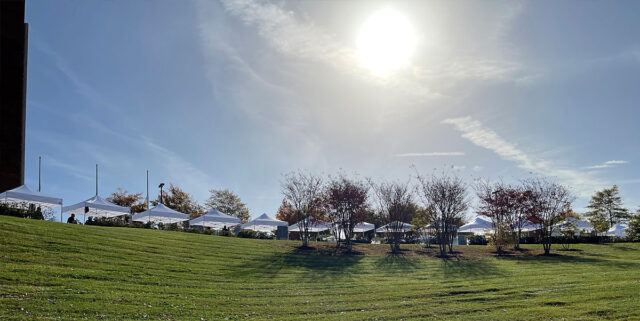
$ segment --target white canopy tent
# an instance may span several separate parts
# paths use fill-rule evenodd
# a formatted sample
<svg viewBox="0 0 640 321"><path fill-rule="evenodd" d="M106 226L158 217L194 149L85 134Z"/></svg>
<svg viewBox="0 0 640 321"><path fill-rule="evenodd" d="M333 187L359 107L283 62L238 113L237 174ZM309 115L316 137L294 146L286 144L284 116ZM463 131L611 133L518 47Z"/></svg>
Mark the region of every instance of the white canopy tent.
<svg viewBox="0 0 640 321"><path fill-rule="evenodd" d="M329 230L331 227L330 223L318 221L311 221L308 225L307 227L309 232L321 232ZM300 232L302 227L297 223L288 227L288 231L291 232ZM309 221L309 217L305 220Z"/></svg>
<svg viewBox="0 0 640 321"><path fill-rule="evenodd" d="M463 233L468 233L481 234L481 235L493 233L493 223L487 219L477 216L472 220L468 223L462 226L457 231Z"/></svg>
<svg viewBox="0 0 640 321"><path fill-rule="evenodd" d="M397 232L401 232L403 233L410 232L414 226L410 224L402 222L396 221L392 222L377 229L376 228L376 233Z"/></svg>
<svg viewBox="0 0 640 321"><path fill-rule="evenodd" d="M216 230L222 229L225 227L229 227L241 224L241 220L239 218L231 216L214 209L207 213L199 217L194 219L189 222L190 226L199 226L212 228Z"/></svg>
<svg viewBox="0 0 640 321"><path fill-rule="evenodd" d="M626 229L629 227L625 224L615 224L608 230L606 234L607 236L623 238L627 236Z"/></svg>
<svg viewBox="0 0 640 321"><path fill-rule="evenodd" d="M130 213L130 208L117 205L110 202L98 195L91 198L73 205L68 206L63 208L63 213L79 215L84 215L92 217L104 217L108 218L121 216ZM87 207L89 211L85 214L85 207Z"/></svg>
<svg viewBox="0 0 640 321"><path fill-rule="evenodd" d="M63 200L60 198L49 196L42 193L31 190L27 185L23 185L16 188L3 192L0 196L0 202L8 204L24 205L29 206L29 204L33 204L37 207L48 208L48 209L59 206L62 208Z"/></svg>
<svg viewBox="0 0 640 321"><path fill-rule="evenodd" d="M354 228L353 232L356 233L364 233L375 229L375 225L371 223L363 222L362 223L358 223ZM339 231L338 239L342 240L346 239L345 234L343 230ZM334 226L334 232L335 234L338 230L337 226Z"/></svg>
<svg viewBox="0 0 640 321"><path fill-rule="evenodd" d="M256 231L266 232L270 232L277 229L278 226L288 226L288 223L271 217L265 213L261 215L257 218L242 225L241 228Z"/></svg>
<svg viewBox="0 0 640 321"><path fill-rule="evenodd" d="M541 228L540 224L537 224L527 220L524 224L522 228L522 232L530 232L538 230L542 229Z"/></svg>
<svg viewBox="0 0 640 321"><path fill-rule="evenodd" d="M375 225L371 223L363 222L362 223L356 224L356 226L354 228L354 232L357 233L362 233L370 231L375 229Z"/></svg>
<svg viewBox="0 0 640 321"><path fill-rule="evenodd" d="M565 229L569 224L573 224L577 229L576 233L578 236L581 232L590 233L594 230L590 223L576 218L570 217L556 224L556 225L561 231L564 227Z"/></svg>
<svg viewBox="0 0 640 321"><path fill-rule="evenodd" d="M138 222L144 222L142 223L150 222L166 224L170 224L183 222L189 220L189 215L171 209L160 203L156 206L146 211L137 214L133 216L132 220Z"/></svg>

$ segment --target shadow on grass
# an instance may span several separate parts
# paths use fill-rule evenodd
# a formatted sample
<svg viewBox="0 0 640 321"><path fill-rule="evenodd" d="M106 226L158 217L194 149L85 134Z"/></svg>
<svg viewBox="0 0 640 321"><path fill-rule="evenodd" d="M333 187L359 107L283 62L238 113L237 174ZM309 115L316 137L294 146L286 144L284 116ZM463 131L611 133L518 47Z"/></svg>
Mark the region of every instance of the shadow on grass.
<svg viewBox="0 0 640 321"><path fill-rule="evenodd" d="M442 262L443 271L446 277L472 277L476 278L481 277L489 277L504 276L506 272L498 268L498 265L493 260L485 259L467 259L460 257L452 258L443 259Z"/></svg>
<svg viewBox="0 0 640 321"><path fill-rule="evenodd" d="M249 278L254 277L262 278L289 277L294 279L298 276L308 279L317 279L338 278L346 276L353 272L352 268L365 256L358 252L352 252L348 253L342 249L329 248L297 247L292 250L287 252L274 253L270 255L262 256L257 259L243 263L235 267L231 275L234 277Z"/></svg>
<svg viewBox="0 0 640 321"><path fill-rule="evenodd" d="M389 253L386 255L381 257L375 261L375 266L377 270L382 271L388 273L394 272L398 272L405 273L419 268L420 259L412 257L408 257L403 254L401 249L399 253Z"/></svg>
<svg viewBox="0 0 640 321"><path fill-rule="evenodd" d="M503 259L523 262L527 262L547 264L570 263L572 264L577 263L581 263L595 265L613 267L611 268L632 269L636 269L640 268L640 262L636 262L605 259L591 256L591 253L587 255L581 255L581 252L565 251L561 251L567 254L551 253L550 255L538 254L540 255L504 257ZM569 254L573 252L578 254Z"/></svg>

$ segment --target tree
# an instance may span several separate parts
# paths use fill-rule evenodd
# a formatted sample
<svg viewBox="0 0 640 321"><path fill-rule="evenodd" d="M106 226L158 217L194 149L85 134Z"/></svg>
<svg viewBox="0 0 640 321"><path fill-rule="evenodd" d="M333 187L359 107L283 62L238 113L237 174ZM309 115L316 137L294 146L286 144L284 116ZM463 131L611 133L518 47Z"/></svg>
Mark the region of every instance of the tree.
<svg viewBox="0 0 640 321"><path fill-rule="evenodd" d="M375 194L378 205L378 212L380 217L387 226L387 234L390 241L390 245L392 253L397 253L400 249L400 243L403 237L402 223L408 222L411 218L412 212L415 208L412 205L413 196L409 189L408 183L400 183L396 182L392 183L387 182L383 182L376 184L371 181L369 181L371 187Z"/></svg>
<svg viewBox="0 0 640 321"><path fill-rule="evenodd" d="M640 241L640 208L639 208L636 213L637 214L633 215L629 221L628 227L626 231L629 240L632 241L636 242Z"/></svg>
<svg viewBox="0 0 640 321"><path fill-rule="evenodd" d="M427 179L423 176L417 175L419 195L424 205L431 214L431 220L435 230L436 238L438 242L441 256L445 256L448 248L449 253L453 253L453 242L459 225L463 222L465 214L469 207L469 202L467 194L467 185L458 177L443 172L440 176L432 175L431 179Z"/></svg>
<svg viewBox="0 0 640 321"><path fill-rule="evenodd" d="M597 235L598 234L604 235L604 233L606 233L610 227L608 219L604 212L600 210L595 210L590 213L589 218L590 223L594 229Z"/></svg>
<svg viewBox="0 0 640 321"><path fill-rule="evenodd" d="M246 223L250 218L250 214L246 204L242 202L239 196L227 189L221 190L211 189L209 199L205 203L206 208L212 210L214 209L229 215L239 218L242 223Z"/></svg>
<svg viewBox="0 0 640 321"><path fill-rule="evenodd" d="M567 188L562 185L539 178L534 178L522 181L525 189L530 196L528 209L528 214L532 217L532 221L538 222L541 228L541 234L543 247L545 256L550 254L552 235L556 227L556 224L564 219L564 215L570 210L574 198Z"/></svg>
<svg viewBox="0 0 640 321"><path fill-rule="evenodd" d="M143 212L146 210L146 203L145 203L141 193L129 194L128 190L122 190L121 188L117 188L116 192L111 193L109 197L106 198L106 200L112 203L120 206L129 207L132 214Z"/></svg>
<svg viewBox="0 0 640 321"><path fill-rule="evenodd" d="M432 216L428 209L421 208L416 210L410 223L414 226L413 229L416 234L417 235L424 239L426 247L431 248L431 238L436 236L431 227L431 220Z"/></svg>
<svg viewBox="0 0 640 321"><path fill-rule="evenodd" d="M324 203L326 207L326 213L333 226L336 226L338 236L344 234L346 246L349 253L352 249L352 245L353 231L356 225L364 221L367 215L367 211L368 188L364 182L356 179L349 178L341 174L339 177L331 179L326 187ZM336 246L339 246L339 241Z"/></svg>
<svg viewBox="0 0 640 321"><path fill-rule="evenodd" d="M475 188L479 203L477 214L490 218L492 222L494 232L492 236L492 243L494 244L499 255L503 254L503 249L510 244L516 244L514 229L514 214L519 211L520 203L518 203L518 197L511 186L506 186L501 182L494 183L482 180L477 182Z"/></svg>
<svg viewBox="0 0 640 321"><path fill-rule="evenodd" d="M314 224L318 217L322 212L322 203L323 181L321 177L309 173L301 172L292 172L285 175L281 184L282 192L287 203L289 203L295 214L294 216L298 225L302 241L302 246L308 246L310 235L309 228Z"/></svg>
<svg viewBox="0 0 640 321"><path fill-rule="evenodd" d="M276 214L276 219L280 220L285 221L290 225L292 225L296 223L296 214L292 207L286 200L287 199L283 199L282 203L279 208Z"/></svg>
<svg viewBox="0 0 640 321"><path fill-rule="evenodd" d="M478 180L475 187L480 204L478 208L477 214L491 218L494 228L493 242L499 255L503 252L503 248L509 244L513 244L516 250L520 249L520 240L522 236L522 230L530 218L528 207L530 206L531 196L529 191L525 191L522 187L507 185L500 181L493 183L489 181Z"/></svg>
<svg viewBox="0 0 640 321"><path fill-rule="evenodd" d="M162 199L162 203L168 207L176 211L190 215L190 219L194 219L204 214L205 212L203 207L197 203L197 202L192 196L173 184L171 184L167 192L163 194ZM160 195L157 200L151 202L155 205L160 204Z"/></svg>
<svg viewBox="0 0 640 321"><path fill-rule="evenodd" d="M613 187L611 188L596 192L592 197L588 206L592 211L586 214L589 217L600 214L604 214L607 218L609 228L615 224L626 222L631 217L628 209L622 207L622 200L617 185L613 185Z"/></svg>

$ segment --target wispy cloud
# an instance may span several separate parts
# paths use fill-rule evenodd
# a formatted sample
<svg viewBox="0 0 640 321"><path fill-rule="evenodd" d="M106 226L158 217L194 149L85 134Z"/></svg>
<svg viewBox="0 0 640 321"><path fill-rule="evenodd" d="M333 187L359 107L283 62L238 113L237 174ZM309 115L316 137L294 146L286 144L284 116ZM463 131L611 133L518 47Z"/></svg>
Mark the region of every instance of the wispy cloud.
<svg viewBox="0 0 640 321"><path fill-rule="evenodd" d="M609 160L611 161L607 161L601 164L584 167L587 169L601 169L615 167L615 166L629 163L628 161L620 160Z"/></svg>
<svg viewBox="0 0 640 321"><path fill-rule="evenodd" d="M463 156L466 154L463 152L426 152L422 153L407 153L397 154L394 156L399 157L428 157L449 156Z"/></svg>
<svg viewBox="0 0 640 321"><path fill-rule="evenodd" d="M588 197L593 191L608 185L605 181L594 177L592 173L569 168L561 168L549 161L528 153L519 148L514 144L504 139L493 130L484 126L480 121L475 120L470 117L463 117L442 120L443 123L453 125L455 129L462 133L462 137L468 140L478 146L492 151L505 160L516 162L517 166L533 173L554 177L573 188L580 197Z"/></svg>
<svg viewBox="0 0 640 321"><path fill-rule="evenodd" d="M487 80L520 82L524 79L531 79L522 64L503 58L496 60L479 57L448 57L445 63L432 62L427 66L414 66L398 77L382 77L374 76L360 64L357 53L352 45L346 45L317 24L306 15L296 13L284 7L282 3L266 2L251 0L222 0L222 5L227 12L241 20L244 24L255 27L259 35L263 38L275 49L284 54L331 66L340 71L350 74L379 86L387 87L420 100L433 100L448 97L444 91L458 81L470 80L487 81ZM497 25L498 32L503 33L510 21L521 11L519 9L508 15L497 18L504 22ZM200 2L204 7L206 2Z"/></svg>

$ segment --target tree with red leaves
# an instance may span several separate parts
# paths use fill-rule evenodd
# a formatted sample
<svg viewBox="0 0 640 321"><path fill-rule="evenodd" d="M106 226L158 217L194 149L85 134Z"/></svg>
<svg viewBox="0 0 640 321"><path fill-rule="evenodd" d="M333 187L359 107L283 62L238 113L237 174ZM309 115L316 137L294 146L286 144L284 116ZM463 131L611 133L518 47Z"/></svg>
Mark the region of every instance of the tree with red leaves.
<svg viewBox="0 0 640 321"><path fill-rule="evenodd" d="M336 178L331 179L326 188L325 193L325 202L327 217L335 228L337 236L344 235L346 248L349 253L352 249L352 240L355 226L365 220L368 214L367 210L368 188L363 181L341 175ZM340 247L340 241L338 237L337 246Z"/></svg>

